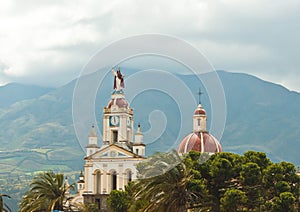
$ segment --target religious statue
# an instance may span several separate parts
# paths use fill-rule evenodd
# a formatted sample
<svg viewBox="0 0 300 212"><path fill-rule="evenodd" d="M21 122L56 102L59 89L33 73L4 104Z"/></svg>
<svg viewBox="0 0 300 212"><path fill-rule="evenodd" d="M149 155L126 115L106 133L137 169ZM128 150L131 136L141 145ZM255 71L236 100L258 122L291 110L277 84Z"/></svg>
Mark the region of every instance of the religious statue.
<svg viewBox="0 0 300 212"><path fill-rule="evenodd" d="M123 89L124 89L124 77L121 72L119 67L116 73L114 70L114 68L112 68L112 72L114 76L114 89L115 91L119 91Z"/></svg>

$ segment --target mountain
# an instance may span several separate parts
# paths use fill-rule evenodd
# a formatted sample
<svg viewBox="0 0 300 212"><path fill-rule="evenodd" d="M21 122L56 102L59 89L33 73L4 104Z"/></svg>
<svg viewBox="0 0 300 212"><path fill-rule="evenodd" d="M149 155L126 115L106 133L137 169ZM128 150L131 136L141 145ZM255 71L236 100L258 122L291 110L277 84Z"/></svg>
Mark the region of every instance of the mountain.
<svg viewBox="0 0 300 212"><path fill-rule="evenodd" d="M93 120L89 120L84 124L86 138L83 142L78 140L75 134L72 118L72 102L73 92L76 81L74 80L66 85L56 89L33 87L25 94L20 93L16 96L12 94L9 100L9 94L15 92L20 85L8 85L0 88L0 97L3 101L0 111L0 155L1 173L11 175L51 169L67 172L83 168L84 147L87 141L88 132ZM227 118L225 130L221 141L224 151L230 151L238 153L242 153L250 149L267 152L268 156L275 161L286 160L297 164L300 160L299 150L300 144L300 128L299 124L300 116L298 109L300 102L300 93L290 91L283 87L246 74L219 71L218 74L222 82L225 92L227 108ZM173 141L183 139L177 136L182 122L187 135L192 128L191 118L194 111L185 111L191 115L183 120L180 116L180 109L172 96L156 90L141 91L130 104L135 110L135 120L141 124L145 133L145 140L148 145L148 155L156 151L166 151L171 148L177 148ZM101 86L101 90L97 94L95 105L95 114L97 121L98 129L102 129L102 110L109 100L112 80L108 77ZM178 78L184 82L193 91L197 91L201 83L194 83L197 76L185 75L179 75ZM211 114L209 98L204 93L202 101L210 119ZM190 108L196 108L193 102L188 102ZM166 130L160 131L162 124L166 124ZM167 123L163 122L162 117L166 117ZM199 77L209 77L209 73Z"/></svg>
<svg viewBox="0 0 300 212"><path fill-rule="evenodd" d="M300 159L299 153L300 145L300 124L300 113L298 112L300 103L300 94L296 92L290 91L282 86L272 83L264 81L252 76L244 74L237 74L222 72L218 72L224 87L227 104L227 121L222 143L225 150L241 153L250 149L258 151L265 151L273 161L279 161L284 160L292 162L298 166Z"/></svg>
<svg viewBox="0 0 300 212"><path fill-rule="evenodd" d="M73 92L76 84L75 80L59 88L45 88L37 86L15 84L15 83L0 87L0 190L10 195L14 198L8 201L10 206L16 209L16 201L21 197L35 171L48 170L61 171L69 176L70 181L76 181L78 174L78 170L83 169L84 148L86 144L90 127L95 120L96 129L102 129L102 111L109 101L112 88L112 80L110 75L105 77L96 94L95 102L82 115L85 121L78 123L82 128L83 132L76 137L72 116L74 112L72 106ZM226 101L226 125L221 141L224 151L242 153L249 150L264 151L275 162L283 160L291 162L299 166L300 156L299 152L300 146L300 114L298 110L300 103L300 94L273 83L264 81L251 75L218 71L218 74L224 89ZM145 136L144 140L147 145L147 152L148 156L156 151L167 151L178 146L181 139L192 130L192 115L196 105L193 99L181 102L177 100L184 95L178 84L169 84L173 94L157 89L139 90L144 82L135 82L128 85L125 80L126 88L125 92L132 90L137 90L131 104L135 114L135 126L140 122ZM188 75L177 75L178 80L186 85L197 99L196 95L199 87L205 88L196 76ZM208 127L212 116L211 103L207 91L203 90L202 104L208 113ZM87 85L78 104L87 105L87 98L91 92L91 86ZM97 73L88 76L93 83L97 83ZM210 74L203 74L198 77L202 79L210 79ZM168 84L167 80L160 83L160 78L153 78L160 84ZM125 73L134 73L136 70L125 70ZM89 116L90 109L96 120ZM99 138L101 144L101 130L98 130ZM179 131L183 131L183 135L180 135Z"/></svg>
<svg viewBox="0 0 300 212"><path fill-rule="evenodd" d="M78 145L76 146L76 139L72 124L72 96L73 88L75 83L73 82L57 89L54 89L49 92L42 94L45 89L36 87L36 93L41 93L41 95L31 99L25 99L16 102L5 108L0 111L0 138L1 144L0 153L2 173L19 174L33 171L54 169L57 170L69 171L74 168L81 169L80 165L75 165L70 168L70 163L76 164L79 159L75 162L72 162L79 154L81 159L83 156L82 152ZM2 88L0 88L1 93Z"/></svg>
<svg viewBox="0 0 300 212"><path fill-rule="evenodd" d="M32 99L40 96L54 89L52 88L47 88L39 86L33 85L27 85L16 83L11 83L0 87L0 108L3 108L8 106L19 101L21 101L27 99Z"/></svg>

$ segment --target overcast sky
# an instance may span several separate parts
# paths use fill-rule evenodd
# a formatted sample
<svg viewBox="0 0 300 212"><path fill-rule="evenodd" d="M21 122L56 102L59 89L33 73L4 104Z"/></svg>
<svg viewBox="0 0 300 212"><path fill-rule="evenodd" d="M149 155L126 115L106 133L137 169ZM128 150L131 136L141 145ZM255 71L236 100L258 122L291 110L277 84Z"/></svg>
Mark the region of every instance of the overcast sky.
<svg viewBox="0 0 300 212"><path fill-rule="evenodd" d="M209 0L205 1L197 0L156 0L152 1L132 0L120 1L108 0L89 0L85 1L73 0L1 0L0 13L0 85L12 81L52 86L57 86L66 83L79 75L82 68L97 51L112 42L129 36L145 33L160 33L175 36L189 42L205 54L215 68L235 72L242 72L251 74L266 80L281 84L291 90L300 91L300 60L299 56L300 42L300 0Z"/></svg>

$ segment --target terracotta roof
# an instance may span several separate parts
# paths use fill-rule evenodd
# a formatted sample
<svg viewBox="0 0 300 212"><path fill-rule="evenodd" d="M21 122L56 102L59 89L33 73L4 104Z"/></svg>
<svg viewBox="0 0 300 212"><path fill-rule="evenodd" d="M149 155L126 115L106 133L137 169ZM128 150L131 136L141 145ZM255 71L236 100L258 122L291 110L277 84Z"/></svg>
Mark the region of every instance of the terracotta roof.
<svg viewBox="0 0 300 212"><path fill-rule="evenodd" d="M200 103L194 112L194 115L206 115L206 112Z"/></svg>
<svg viewBox="0 0 300 212"><path fill-rule="evenodd" d="M179 154L187 153L193 150L193 151L197 151L202 153L204 152L213 153L222 152L222 147L220 143L218 142L216 138L215 138L207 132L193 132L186 136L182 141L179 146L178 151Z"/></svg>
<svg viewBox="0 0 300 212"><path fill-rule="evenodd" d="M129 105L126 99L124 98L117 98L115 99L111 99L109 103L108 104L107 108L111 108L112 105L116 105L120 108L128 108Z"/></svg>

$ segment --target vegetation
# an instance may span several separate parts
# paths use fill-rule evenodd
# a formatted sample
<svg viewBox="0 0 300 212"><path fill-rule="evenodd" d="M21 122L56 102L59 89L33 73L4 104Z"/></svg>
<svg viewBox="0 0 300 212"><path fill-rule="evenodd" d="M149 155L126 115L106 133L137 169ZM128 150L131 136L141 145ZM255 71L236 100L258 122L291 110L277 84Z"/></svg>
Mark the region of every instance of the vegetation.
<svg viewBox="0 0 300 212"><path fill-rule="evenodd" d="M111 211L116 212L121 212L156 211L160 212L167 211L175 211L184 212L188 210L195 212L202 211L226 212L241 211L270 211L287 212L299 210L299 183L300 179L293 164L285 162L277 163L273 163L267 158L265 153L249 151L242 155L230 153L220 153L212 155L191 152L183 157L179 156L176 151L166 153L158 153L149 158L145 162L139 163L137 167L139 175L137 181L131 182L125 187L125 191L112 191L108 199L108 205ZM56 174L51 171L39 174L31 182L29 191L23 197L20 207L20 211L38 211L67 210L64 206L67 200L67 190L74 188L65 183L62 174ZM78 209L81 211L97 211L95 205L82 205Z"/></svg>
<svg viewBox="0 0 300 212"><path fill-rule="evenodd" d="M121 212L125 211L129 208L130 204L130 197L128 193L129 192L124 191L114 190L110 193L110 195L108 199L108 203L109 209L110 207L113 212Z"/></svg>
<svg viewBox="0 0 300 212"><path fill-rule="evenodd" d="M81 203L77 204L77 205L70 208L71 209L66 211L73 211L72 208L76 208L77 210L75 211L86 212L98 212L98 207L94 204L90 204L92 203L86 204Z"/></svg>
<svg viewBox="0 0 300 212"><path fill-rule="evenodd" d="M0 194L0 212L4 211L3 210L7 211L8 210L9 211L11 211L9 207L3 202L3 197L11 198L9 195L5 194ZM4 209L4 205L6 209L6 210Z"/></svg>
<svg viewBox="0 0 300 212"><path fill-rule="evenodd" d="M113 190L110 194L108 198L108 206L112 212L127 212L125 211L136 212L140 211L150 202L144 199L136 199L134 196L135 192L137 189L134 182L129 182L125 187L125 191L119 190Z"/></svg>
<svg viewBox="0 0 300 212"><path fill-rule="evenodd" d="M231 153L221 153L213 155L204 163L201 159L204 155L196 152L191 152L187 155L179 163L174 163L179 157L175 151L167 154L157 154L151 157L145 162L139 164L138 169L140 175L140 179L136 181L124 191L114 191L108 200L112 211L185 211L189 210L194 211L290 211L297 211L299 202L299 177L293 164L285 162L277 163L273 163L266 157L265 153L250 151L246 152L243 156Z"/></svg>
<svg viewBox="0 0 300 212"><path fill-rule="evenodd" d="M222 210L227 212L236 211L242 211L247 201L247 198L244 192L238 189L231 189L226 191L220 201L221 203L221 208L224 209Z"/></svg>
<svg viewBox="0 0 300 212"><path fill-rule="evenodd" d="M68 185L64 180L63 174L56 174L51 171L45 172L39 174L35 176L32 182L31 182L29 191L24 195L20 205L20 212L37 211L51 211L56 210L63 211L65 203L66 203L69 190L74 188L74 185Z"/></svg>

